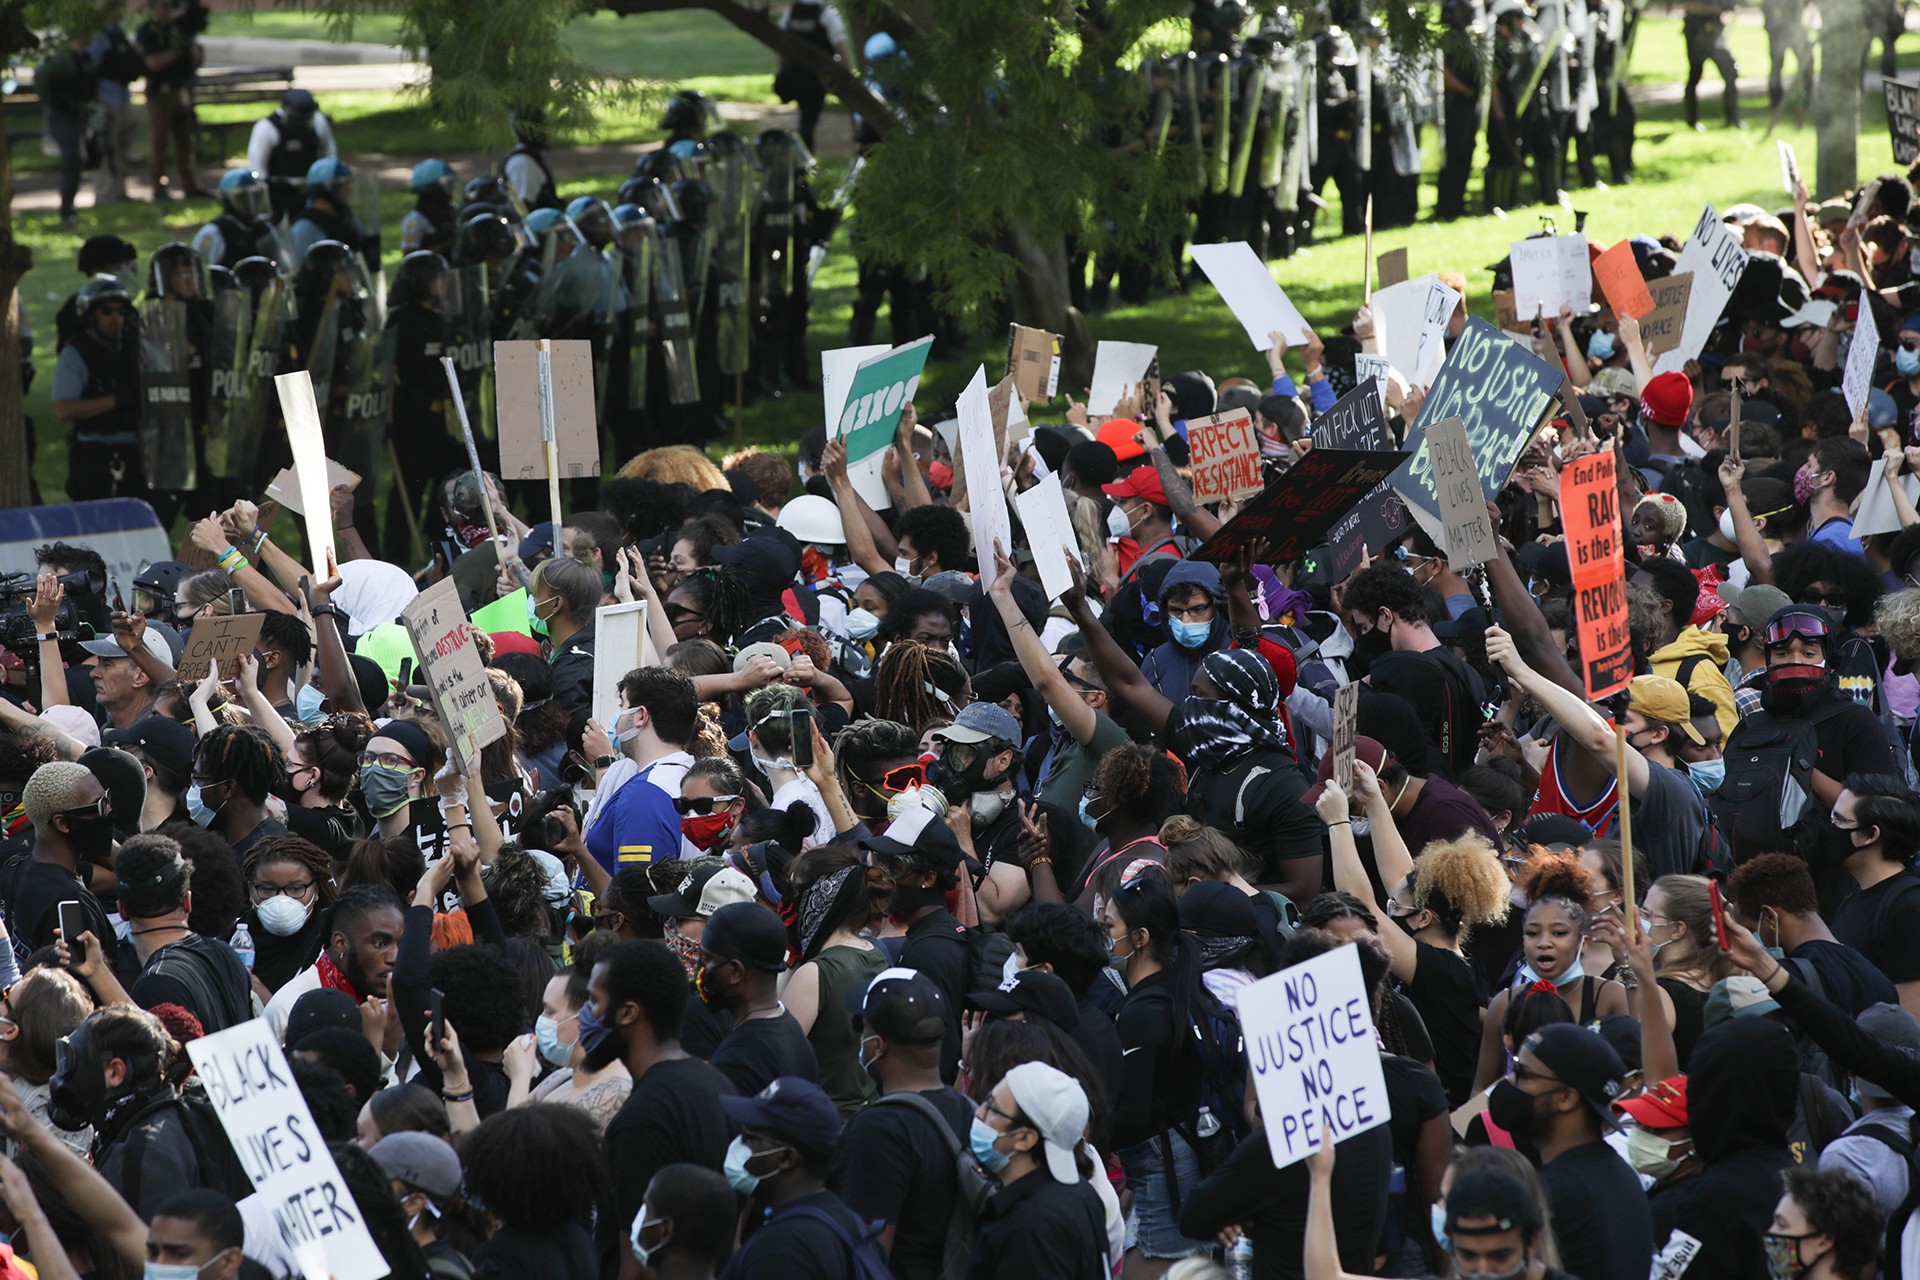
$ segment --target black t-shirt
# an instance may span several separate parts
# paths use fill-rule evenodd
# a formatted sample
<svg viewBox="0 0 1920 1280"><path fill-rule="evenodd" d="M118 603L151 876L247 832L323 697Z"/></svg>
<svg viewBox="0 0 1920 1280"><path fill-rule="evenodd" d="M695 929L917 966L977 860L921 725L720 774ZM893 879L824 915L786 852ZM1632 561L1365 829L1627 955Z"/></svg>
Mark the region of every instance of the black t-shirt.
<svg viewBox="0 0 1920 1280"><path fill-rule="evenodd" d="M1043 1166L993 1195L984 1211L968 1272L969 1280L1008 1280L1012 1277L1047 1277L1052 1280L1107 1280L1105 1211L1096 1192L1085 1181L1067 1184L1056 1181Z"/></svg>
<svg viewBox="0 0 1920 1280"><path fill-rule="evenodd" d="M1422 1225L1427 1219L1428 1205L1421 1195L1415 1194L1418 1169L1418 1143L1423 1126L1434 1117L1449 1114L1450 1108L1437 1076L1418 1060L1382 1053L1381 1058L1387 1095L1391 1108L1388 1129L1392 1139L1394 1162L1406 1171L1408 1186L1401 1205L1404 1231L1409 1238L1418 1239L1427 1228Z"/></svg>
<svg viewBox="0 0 1920 1280"><path fill-rule="evenodd" d="M234 855L237 862L244 864L248 852L259 842L270 837L289 834L288 828L278 820L271 818L266 818L232 844Z"/></svg>
<svg viewBox="0 0 1920 1280"><path fill-rule="evenodd" d="M606 1147L613 1188L613 1213L602 1220L603 1248L609 1241L624 1249L629 1228L644 1199L646 1188L654 1174L669 1164L686 1162L721 1171L732 1132L719 1100L721 1096L737 1092L727 1077L708 1063L693 1057L657 1062L633 1083L628 1099L606 1128Z"/></svg>
<svg viewBox="0 0 1920 1280"><path fill-rule="evenodd" d="M793 1075L817 1083L818 1067L812 1044L791 1014L782 1009L775 1016L751 1018L738 1022L724 1038L710 1059L711 1065L725 1074L741 1096L756 1094L774 1079Z"/></svg>
<svg viewBox="0 0 1920 1280"><path fill-rule="evenodd" d="M1228 834L1258 865L1257 883L1272 883L1280 877L1279 864L1294 859L1325 855L1325 827L1313 809L1301 801L1309 785L1290 756L1275 750L1255 750L1244 753L1223 768L1195 768L1188 781L1187 810L1193 817Z"/></svg>
<svg viewBox="0 0 1920 1280"><path fill-rule="evenodd" d="M1646 1196L1633 1169L1607 1144L1597 1141L1567 1150L1539 1170L1564 1265L1583 1280L1646 1280L1654 1249L1651 1216Z"/></svg>
<svg viewBox="0 0 1920 1280"><path fill-rule="evenodd" d="M1463 1104L1471 1092L1481 1039L1481 1010L1488 996L1477 971L1459 954L1416 940L1416 963L1412 981L1405 986L1405 992L1423 1020L1432 1042L1434 1065L1450 1102L1456 1107Z"/></svg>
<svg viewBox="0 0 1920 1280"><path fill-rule="evenodd" d="M1451 778L1472 765L1478 750L1478 727L1481 722L1480 705L1486 694L1483 680L1459 659L1441 647L1422 652L1395 650L1378 656L1369 666L1369 681L1374 692L1396 694L1413 706L1431 747L1427 762L1432 772Z"/></svg>
<svg viewBox="0 0 1920 1280"><path fill-rule="evenodd" d="M167 1002L179 1005L195 1015L207 1035L223 1030L252 1018L251 987L246 968L228 943L192 933L153 952L127 992L145 1010Z"/></svg>
<svg viewBox="0 0 1920 1280"><path fill-rule="evenodd" d="M1904 869L1874 885L1848 895L1833 914L1831 928L1838 941L1857 950L1882 973L1895 983L1920 979L1920 875Z"/></svg>
<svg viewBox="0 0 1920 1280"><path fill-rule="evenodd" d="M838 1217L848 1237L858 1239L864 1232L861 1226L837 1195L825 1189L793 1200L760 1221L721 1273L725 1280L849 1280L854 1275L848 1246L829 1224L795 1211L803 1206Z"/></svg>
<svg viewBox="0 0 1920 1280"><path fill-rule="evenodd" d="M1388 994L1392 1007L1392 1013L1398 1025L1404 1045L1405 1056L1417 1062L1428 1063L1433 1061L1434 1047L1421 1015L1405 994L1397 990L1390 990Z"/></svg>
<svg viewBox="0 0 1920 1280"><path fill-rule="evenodd" d="M1238 1224L1247 1230L1254 1248L1254 1276L1259 1280L1301 1280L1309 1184L1305 1163L1297 1162L1282 1169L1274 1168L1268 1135L1257 1130L1241 1141L1221 1166L1185 1194L1179 1218L1180 1232L1194 1239L1212 1239L1224 1226ZM1391 1137L1386 1126L1377 1126L1339 1142L1331 1186L1336 1235L1342 1268L1361 1275L1373 1270L1375 1251L1386 1224L1393 1158Z"/></svg>
<svg viewBox="0 0 1920 1280"><path fill-rule="evenodd" d="M477 1250L475 1280L597 1280L598 1268L592 1239L584 1228L576 1223L567 1223L551 1232L539 1233L502 1227Z"/></svg>
<svg viewBox="0 0 1920 1280"><path fill-rule="evenodd" d="M1119 1035L1111 1015L1097 1005L1088 994L1077 1001L1079 1020L1069 1034L1087 1057L1109 1100L1117 1098L1122 1080L1124 1056ZM1112 1143L1112 1109L1110 1101L1096 1121L1090 1138L1096 1149L1104 1154L1109 1153Z"/></svg>
<svg viewBox="0 0 1920 1280"><path fill-rule="evenodd" d="M957 1189L954 1160L945 1139L932 1128L936 1121L912 1103L881 1099L853 1115L842 1132L827 1184L861 1220L896 1227L888 1261L897 1280L933 1280L940 1274L946 1234ZM945 1087L918 1093L936 1108L955 1139L963 1145L968 1141L975 1104L954 1089Z"/></svg>
<svg viewBox="0 0 1920 1280"><path fill-rule="evenodd" d="M1194 1123L1200 1102L1201 1084L1195 1040L1190 1027L1176 1027L1171 972L1163 970L1144 977L1130 989L1115 1021L1125 1061L1120 1090L1114 1101L1114 1140L1122 1149L1156 1137L1171 1127Z"/></svg>
<svg viewBox="0 0 1920 1280"><path fill-rule="evenodd" d="M907 927L898 964L902 967L916 969L939 987L946 1003L947 1026L943 1037L941 1066L943 1079L951 1083L957 1074L960 1049L960 1016L972 987L970 979L970 960L966 930L945 907L937 907Z"/></svg>
<svg viewBox="0 0 1920 1280"><path fill-rule="evenodd" d="M1789 953L1789 959L1806 963L1798 967L1803 978L1807 976L1806 970L1810 968L1824 997L1854 1016L1876 1003L1898 1003L1898 993L1891 980L1859 950L1842 943L1824 940L1812 940L1801 944Z"/></svg>
<svg viewBox="0 0 1920 1280"><path fill-rule="evenodd" d="M710 1061L734 1025L731 1016L727 1011L710 1006L696 994L691 994L688 999L683 1018L680 1037L682 1048L692 1056Z"/></svg>
<svg viewBox="0 0 1920 1280"><path fill-rule="evenodd" d="M17 955L24 959L30 952L55 943L58 926L58 905L65 901L78 901L90 932L108 952L110 966L125 982L131 979L132 967L121 954L123 950L103 908L78 875L59 864L26 856L18 860L10 872L0 874L0 901L4 901L7 924Z"/></svg>

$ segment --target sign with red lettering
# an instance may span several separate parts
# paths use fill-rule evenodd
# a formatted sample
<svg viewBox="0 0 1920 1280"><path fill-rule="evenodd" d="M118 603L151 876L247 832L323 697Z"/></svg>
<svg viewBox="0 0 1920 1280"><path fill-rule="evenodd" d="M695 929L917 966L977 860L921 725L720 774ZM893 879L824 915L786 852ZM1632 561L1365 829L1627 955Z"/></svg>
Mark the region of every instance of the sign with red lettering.
<svg viewBox="0 0 1920 1280"><path fill-rule="evenodd" d="M1624 689L1633 675L1615 454L1609 451L1588 455L1568 465L1562 473L1560 503L1574 591L1574 609L1580 664L1589 700L1597 702Z"/></svg>
<svg viewBox="0 0 1920 1280"><path fill-rule="evenodd" d="M1228 500L1236 501L1263 488L1258 441L1248 412L1242 409L1190 420L1187 435L1191 455L1192 477L1196 501L1205 504Z"/></svg>
<svg viewBox="0 0 1920 1280"><path fill-rule="evenodd" d="M480 749L505 736L506 728L474 641L475 630L462 606L457 586L449 577L424 590L403 612L400 619L412 639L420 662L420 676L429 687L431 700L460 764L469 777L478 776Z"/></svg>
<svg viewBox="0 0 1920 1280"><path fill-rule="evenodd" d="M1327 534L1346 514L1410 455L1404 450L1366 452L1315 448L1276 482L1262 490L1187 558L1220 563L1237 558L1245 546L1256 539L1267 541L1270 549L1268 563L1282 564L1298 560L1327 539Z"/></svg>

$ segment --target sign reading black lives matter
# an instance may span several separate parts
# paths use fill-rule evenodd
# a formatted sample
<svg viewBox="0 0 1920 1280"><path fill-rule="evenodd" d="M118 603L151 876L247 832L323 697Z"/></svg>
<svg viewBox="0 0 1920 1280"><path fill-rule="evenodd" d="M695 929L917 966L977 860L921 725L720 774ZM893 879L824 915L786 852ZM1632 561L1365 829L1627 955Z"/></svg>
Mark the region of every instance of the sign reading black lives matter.
<svg viewBox="0 0 1920 1280"><path fill-rule="evenodd" d="M1333 581L1343 580L1359 567L1363 549L1381 550L1403 535L1409 523L1404 505L1389 483L1382 481L1336 523L1327 535L1325 554L1315 558L1327 561ZM1363 377L1356 387L1315 420L1311 436L1315 449L1386 451L1395 448L1374 380Z"/></svg>
<svg viewBox="0 0 1920 1280"><path fill-rule="evenodd" d="M1300 559L1323 540L1331 527L1408 456L1404 451L1366 452L1316 448L1278 480L1251 499L1233 519L1219 529L1187 558L1218 563L1236 559L1245 547L1258 539L1269 543L1269 563L1283 563Z"/></svg>
<svg viewBox="0 0 1920 1280"><path fill-rule="evenodd" d="M1894 158L1899 165L1909 165L1920 156L1920 86L1889 79L1883 81L1884 99Z"/></svg>
<svg viewBox="0 0 1920 1280"><path fill-rule="evenodd" d="M1413 456L1393 475L1391 483L1409 505L1420 507L1439 526L1441 507L1427 451L1421 448L1428 426L1453 416L1461 419L1486 501L1493 501L1505 484L1531 436L1549 413L1565 371L1546 362L1481 319L1471 316L1431 387L1404 445Z"/></svg>

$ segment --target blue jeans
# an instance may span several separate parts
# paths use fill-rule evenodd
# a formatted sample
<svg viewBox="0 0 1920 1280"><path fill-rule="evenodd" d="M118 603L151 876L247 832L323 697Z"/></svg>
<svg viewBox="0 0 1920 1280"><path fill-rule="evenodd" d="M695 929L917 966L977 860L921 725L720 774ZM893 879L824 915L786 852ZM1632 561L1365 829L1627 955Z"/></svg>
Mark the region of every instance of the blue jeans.
<svg viewBox="0 0 1920 1280"><path fill-rule="evenodd" d="M1213 1242L1187 1238L1180 1232L1172 1188L1177 1185L1183 1198L1201 1183L1198 1156L1177 1133L1168 1135L1172 1153L1171 1183L1160 1137L1118 1151L1133 1196L1126 1224L1126 1246L1154 1259L1180 1259L1213 1247Z"/></svg>

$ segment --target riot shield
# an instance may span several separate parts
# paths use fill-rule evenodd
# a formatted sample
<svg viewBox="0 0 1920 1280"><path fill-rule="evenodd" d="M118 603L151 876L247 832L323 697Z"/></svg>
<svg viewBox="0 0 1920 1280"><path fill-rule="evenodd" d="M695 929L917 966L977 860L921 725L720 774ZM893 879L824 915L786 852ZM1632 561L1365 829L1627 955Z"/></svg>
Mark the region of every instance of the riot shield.
<svg viewBox="0 0 1920 1280"><path fill-rule="evenodd" d="M331 457L363 476L368 476L385 456L393 377L394 331L383 331L342 333L337 380L338 434L329 434ZM445 422L397 424L398 428L411 432L445 431Z"/></svg>
<svg viewBox="0 0 1920 1280"><path fill-rule="evenodd" d="M353 208L361 224L362 245L361 250L372 290L373 313L369 318L369 328L377 330L384 325L386 312L386 281L384 276L381 214L381 193L378 174L366 171L356 171L354 175Z"/></svg>
<svg viewBox="0 0 1920 1280"><path fill-rule="evenodd" d="M224 480L243 480L250 472L237 468L244 452L249 463L251 453L240 448L236 436L252 334L254 300L250 289L234 288L221 291L213 301L214 313L205 363L210 372L205 434L205 460L210 474Z"/></svg>
<svg viewBox="0 0 1920 1280"><path fill-rule="evenodd" d="M1213 195L1227 191L1231 163L1231 143L1236 113L1236 69L1233 63L1223 58L1209 69L1213 132L1208 150L1206 191Z"/></svg>
<svg viewBox="0 0 1920 1280"><path fill-rule="evenodd" d="M1228 179L1228 193L1237 199L1243 194L1254 145L1262 123L1261 106L1267 85L1267 71L1263 62L1249 57L1242 59L1240 93L1240 101L1236 113L1237 135L1232 142L1232 153Z"/></svg>
<svg viewBox="0 0 1920 1280"><path fill-rule="evenodd" d="M491 346L491 307L488 275L484 263L452 270L446 277L446 294L442 309L447 319L449 334L444 354L453 357L462 395L468 406L470 418L478 424L492 421L483 411L489 399L488 383L492 365Z"/></svg>
<svg viewBox="0 0 1920 1280"><path fill-rule="evenodd" d="M653 259L655 269L652 298L652 316L669 384L669 401L674 404L690 404L700 400L692 347L693 321L679 240L670 229L656 225Z"/></svg>
<svg viewBox="0 0 1920 1280"><path fill-rule="evenodd" d="M681 266L690 321L697 330L702 320L702 310L708 302L707 283L712 269L714 236L710 230L694 228L691 224L683 223L673 229L673 240L681 259Z"/></svg>
<svg viewBox="0 0 1920 1280"><path fill-rule="evenodd" d="M749 296L751 234L759 186L751 152L743 145L716 149L706 177L715 197L709 216L713 247L716 366L722 374L735 375L747 372L751 358L751 311Z"/></svg>
<svg viewBox="0 0 1920 1280"><path fill-rule="evenodd" d="M791 292L794 252L795 157L791 147L774 146L761 149L766 164L753 226L753 295L757 309L769 314L784 304Z"/></svg>
<svg viewBox="0 0 1920 1280"><path fill-rule="evenodd" d="M157 300L146 303L140 311L139 353L141 402L139 435L147 487L156 491L185 491L198 487L192 406L186 303L174 300Z"/></svg>
<svg viewBox="0 0 1920 1280"><path fill-rule="evenodd" d="M598 339L611 315L615 285L605 258L585 244L566 257L555 260L543 273L531 299L535 337L554 339Z"/></svg>
<svg viewBox="0 0 1920 1280"><path fill-rule="evenodd" d="M248 328L241 352L234 398L228 417L226 455L231 474L245 482L256 477L261 444L280 412L273 378L282 371L283 357L293 324L288 281L277 279L266 285L247 311ZM243 301L250 298L246 292L240 291Z"/></svg>
<svg viewBox="0 0 1920 1280"><path fill-rule="evenodd" d="M616 259L627 305L620 318L615 337L617 352L612 366L621 372L623 386L622 407L638 409L645 405L647 381L647 350L652 337L651 323L655 276L655 244L651 219L621 227Z"/></svg>

